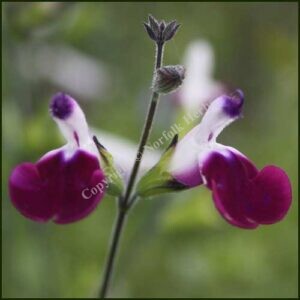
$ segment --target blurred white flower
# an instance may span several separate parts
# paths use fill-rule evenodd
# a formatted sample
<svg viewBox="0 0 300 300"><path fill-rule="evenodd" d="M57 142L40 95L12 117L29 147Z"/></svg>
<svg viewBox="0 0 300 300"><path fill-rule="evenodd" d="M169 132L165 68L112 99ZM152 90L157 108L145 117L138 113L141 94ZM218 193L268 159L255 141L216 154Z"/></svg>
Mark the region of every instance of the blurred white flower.
<svg viewBox="0 0 300 300"><path fill-rule="evenodd" d="M92 128L91 133L97 137L99 141L112 155L114 159L116 166L126 181L127 181L134 163L137 152L138 145L135 144L127 139L121 137L110 133L103 130ZM145 148L144 154L141 163L138 175L140 177L156 164L160 158L161 154L160 151Z"/></svg>
<svg viewBox="0 0 300 300"><path fill-rule="evenodd" d="M58 87L58 89L65 90L86 100L99 99L104 95L108 80L108 75L103 64L96 59L90 56L72 48L64 45L44 45L39 47L31 45L23 45L20 49L18 56L20 71L24 77L35 80L41 78L50 82Z"/></svg>
<svg viewBox="0 0 300 300"><path fill-rule="evenodd" d="M223 85L213 79L214 61L214 55L212 47L206 40L197 40L191 43L190 43L185 53L183 66L184 65L186 69L186 75L182 86L177 95L179 102L185 110L190 111L195 109L205 111L210 102L224 92Z"/></svg>

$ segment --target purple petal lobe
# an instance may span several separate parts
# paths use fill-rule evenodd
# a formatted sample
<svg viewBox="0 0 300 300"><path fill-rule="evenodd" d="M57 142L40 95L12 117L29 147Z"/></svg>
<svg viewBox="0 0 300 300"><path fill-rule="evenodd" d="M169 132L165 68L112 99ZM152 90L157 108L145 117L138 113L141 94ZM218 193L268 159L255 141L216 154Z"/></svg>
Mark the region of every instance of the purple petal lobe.
<svg viewBox="0 0 300 300"><path fill-rule="evenodd" d="M208 182L208 187L212 189L214 202L216 207L222 216L230 223L236 226L248 229L256 228L259 224L247 218L244 213L244 203L249 197L248 192L248 182L245 169L243 165L235 155L230 151L225 151L223 152L213 152L209 157L203 166L203 170L202 171Z"/></svg>
<svg viewBox="0 0 300 300"><path fill-rule="evenodd" d="M46 185L43 181L35 164L29 163L23 163L15 168L12 173L9 179L9 187L10 197L15 207L26 217L39 222L45 222L51 219L55 212L55 202L50 199L51 195L49 190L45 189Z"/></svg>
<svg viewBox="0 0 300 300"><path fill-rule="evenodd" d="M229 149L218 152L212 152L205 162L203 166L202 172L207 180L207 187L212 190L214 202L216 207L223 217L230 223L236 226L249 229L257 227L260 224L271 224L280 221L286 214L291 204L292 194L290 181L286 173L281 169L275 166L267 166L260 171L245 157Z"/></svg>
<svg viewBox="0 0 300 300"><path fill-rule="evenodd" d="M105 188L103 172L100 170L97 158L83 151L77 151L73 158L64 165L64 186L62 186L59 208L56 215L55 220L56 223L69 223L81 219L90 213L97 205L104 195Z"/></svg>
<svg viewBox="0 0 300 300"><path fill-rule="evenodd" d="M233 118L238 117L241 115L244 100L244 96L242 91L241 90L237 90L230 96L224 96L226 97L224 103L223 109L225 113L229 116Z"/></svg>
<svg viewBox="0 0 300 300"><path fill-rule="evenodd" d="M96 207L98 203L103 197L105 192L104 175L99 166L99 163L96 157L82 150L78 150L70 159L66 160L62 151L60 151L41 159L35 164L25 163L18 166L13 170L9 180L9 190L12 201L16 208L25 216L33 220L43 222L54 219L56 223L68 223L76 221L86 216ZM82 193L84 189L87 193Z"/></svg>
<svg viewBox="0 0 300 300"><path fill-rule="evenodd" d="M235 157L240 161L243 166L246 173L246 177L250 179L250 178L254 178L258 173L259 172L255 165L248 159L245 157L239 154L236 154L235 152Z"/></svg>
<svg viewBox="0 0 300 300"><path fill-rule="evenodd" d="M250 211L246 213L250 218L261 224L271 224L280 221L286 214L291 204L292 194L291 185L288 176L281 168L274 166L265 166L252 181L252 193L249 202Z"/></svg>
<svg viewBox="0 0 300 300"><path fill-rule="evenodd" d="M64 93L56 93L58 94L54 95L51 101L50 106L50 110L53 116L59 119L64 120L66 119L72 114L73 110L74 103L73 102L74 100L68 95Z"/></svg>

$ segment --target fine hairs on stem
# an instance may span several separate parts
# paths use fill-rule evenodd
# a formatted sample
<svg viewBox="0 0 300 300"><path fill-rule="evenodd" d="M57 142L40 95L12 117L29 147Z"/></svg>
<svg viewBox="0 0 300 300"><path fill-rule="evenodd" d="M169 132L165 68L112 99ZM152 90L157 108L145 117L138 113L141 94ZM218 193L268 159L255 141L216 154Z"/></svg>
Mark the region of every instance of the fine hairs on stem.
<svg viewBox="0 0 300 300"><path fill-rule="evenodd" d="M135 195L131 197L132 192L135 184L141 161L144 153L144 149L150 134L159 99L159 92L153 91L150 100L148 111L141 136L136 156L135 162L133 166L125 192L124 196L120 197L118 203L118 211L113 232L103 276L101 287L99 293L99 298L106 298L113 271L117 251L126 217L137 197ZM179 24L175 21L166 24L164 21L159 22L149 15L149 22L144 24L146 30L150 38L155 41L156 46L155 57L155 65L154 69L153 80L157 69L161 68L163 57L164 44L174 36L179 26Z"/></svg>

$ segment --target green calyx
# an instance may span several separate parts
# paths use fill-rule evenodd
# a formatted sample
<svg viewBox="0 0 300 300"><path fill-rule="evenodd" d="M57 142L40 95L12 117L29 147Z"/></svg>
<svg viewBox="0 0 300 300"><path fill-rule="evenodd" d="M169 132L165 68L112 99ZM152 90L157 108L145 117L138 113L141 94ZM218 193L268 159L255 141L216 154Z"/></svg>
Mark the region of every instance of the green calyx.
<svg viewBox="0 0 300 300"><path fill-rule="evenodd" d="M104 173L106 178L107 186L107 193L113 196L121 196L124 190L124 183L122 178L119 172L114 163L113 157L112 156L107 150L98 140L94 135L93 139L96 145L102 160L102 164Z"/></svg>
<svg viewBox="0 0 300 300"><path fill-rule="evenodd" d="M137 186L136 194L141 197L146 197L155 195L183 190L187 188L186 186L180 183L174 179L168 171L168 167L172 156L174 152L176 145L178 141L178 135L175 135L171 143L162 156L158 163L145 174L140 180Z"/></svg>

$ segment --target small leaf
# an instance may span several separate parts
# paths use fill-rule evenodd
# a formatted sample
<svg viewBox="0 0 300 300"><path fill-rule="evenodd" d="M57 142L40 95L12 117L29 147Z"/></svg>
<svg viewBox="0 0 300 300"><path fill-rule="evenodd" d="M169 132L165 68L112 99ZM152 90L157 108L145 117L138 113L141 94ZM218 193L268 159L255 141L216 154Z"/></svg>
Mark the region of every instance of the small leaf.
<svg viewBox="0 0 300 300"><path fill-rule="evenodd" d="M106 177L106 180L108 184L107 193L114 196L120 196L123 192L124 188L124 184L119 172L116 167L112 156L106 149L98 140L95 135L93 138L103 162L103 170Z"/></svg>

